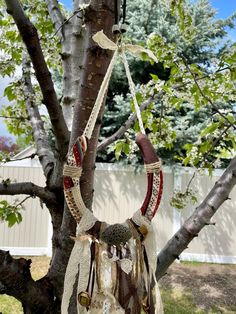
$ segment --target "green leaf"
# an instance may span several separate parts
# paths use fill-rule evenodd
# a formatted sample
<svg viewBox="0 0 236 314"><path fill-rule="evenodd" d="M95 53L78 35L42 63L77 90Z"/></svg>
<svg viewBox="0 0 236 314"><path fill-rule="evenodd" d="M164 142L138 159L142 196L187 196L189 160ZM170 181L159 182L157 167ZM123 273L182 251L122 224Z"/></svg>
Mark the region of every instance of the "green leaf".
<svg viewBox="0 0 236 314"><path fill-rule="evenodd" d="M233 115L232 114L228 114L226 118L227 118L230 123L234 124L235 123L235 119Z"/></svg>
<svg viewBox="0 0 236 314"><path fill-rule="evenodd" d="M200 135L201 137L205 137L207 135L212 134L215 130L219 128L220 123L218 122L214 122L203 130L201 131Z"/></svg>
<svg viewBox="0 0 236 314"><path fill-rule="evenodd" d="M191 195L191 200L193 204L196 204L198 201L197 197L195 195Z"/></svg>
<svg viewBox="0 0 236 314"><path fill-rule="evenodd" d="M188 156L183 159L183 163L185 167L186 166L189 165L191 158L190 154L189 156Z"/></svg>
<svg viewBox="0 0 236 314"><path fill-rule="evenodd" d="M122 142L118 142L117 144L116 142L115 149L115 156L116 160L119 160L119 158L122 152L123 143Z"/></svg>
<svg viewBox="0 0 236 314"><path fill-rule="evenodd" d="M17 212L16 215L17 223L23 222L22 221L22 217L21 213Z"/></svg>
<svg viewBox="0 0 236 314"><path fill-rule="evenodd" d="M206 153L209 149L211 146L209 142L207 141L206 141L200 145L199 150L202 154Z"/></svg>
<svg viewBox="0 0 236 314"><path fill-rule="evenodd" d="M1 202L0 200L0 204L3 205L3 208L8 206L8 202L6 200L2 200Z"/></svg>
<svg viewBox="0 0 236 314"><path fill-rule="evenodd" d="M158 76L154 74L150 74L150 75L154 81L158 81L159 80Z"/></svg>
<svg viewBox="0 0 236 314"><path fill-rule="evenodd" d="M123 151L127 156L129 153L129 144L128 143L124 143L123 146Z"/></svg>
<svg viewBox="0 0 236 314"><path fill-rule="evenodd" d="M4 90L4 96L5 96L7 97L9 101L11 101L15 99L15 95L12 88L12 85L7 86Z"/></svg>
<svg viewBox="0 0 236 314"><path fill-rule="evenodd" d="M7 217L6 219L8 222L8 227L12 227L16 222L17 224L17 218L15 213L9 213L8 215L7 213Z"/></svg>

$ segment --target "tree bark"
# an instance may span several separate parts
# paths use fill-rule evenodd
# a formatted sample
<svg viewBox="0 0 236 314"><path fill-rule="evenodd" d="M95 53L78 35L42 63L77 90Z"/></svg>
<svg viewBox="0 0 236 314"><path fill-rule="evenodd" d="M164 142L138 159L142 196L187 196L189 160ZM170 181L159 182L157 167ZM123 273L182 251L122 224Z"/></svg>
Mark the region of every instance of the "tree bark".
<svg viewBox="0 0 236 314"><path fill-rule="evenodd" d="M0 250L0 271L1 275L0 280L0 292L1 294L5 293L12 296L21 301L23 308L25 314L32 314L30 313L39 314L55 314L60 313L60 309L59 302L55 300L52 292L53 288L49 280L45 277L38 281L34 281L31 276L30 269L31 260L27 260L23 258L13 259L9 253L5 251Z"/></svg>
<svg viewBox="0 0 236 314"><path fill-rule="evenodd" d="M43 169L46 178L48 181L50 175L53 170L55 161L54 155L48 141L41 117L39 112L38 107L35 103L34 98L34 92L33 87L31 81L30 68L30 62L25 54L23 57L22 71L23 75L22 76L24 88L24 92L25 102L30 122L31 122L33 132L33 136L36 144L36 151Z"/></svg>
<svg viewBox="0 0 236 314"><path fill-rule="evenodd" d="M79 100L76 105L74 111L73 128L71 138L71 144L75 141L78 136L81 135L92 110L100 86L111 58L111 54L104 51L93 42L92 36L101 29L108 30L107 35L112 39L112 25L114 21L113 4L113 0L103 0L98 2L93 0L84 12L85 16L86 28L85 51L83 63L83 68L81 71L79 95ZM63 290L64 275L69 257L73 244L73 242L70 237L75 235L75 230L76 224L66 205L63 214L63 219L60 232L60 240L58 248L56 248L48 275L55 288L57 297L61 298ZM91 208L93 193L93 178L96 153L96 149L100 127L99 121L95 127L92 138L90 140L84 165L84 169L81 184L81 188L82 196L88 208Z"/></svg>
<svg viewBox="0 0 236 314"><path fill-rule="evenodd" d="M78 136L82 134L88 120L97 96L101 84L112 56L112 52L101 49L92 39L92 36L97 32L103 29L108 37L114 40L112 33L112 26L114 22L113 5L113 0L106 0L101 1L91 1L90 5L85 12L85 22L87 27L85 52L81 74L79 94L79 99L75 107L71 140L72 144ZM88 208L91 208L93 196L93 181L95 165L96 149L93 148L97 146L99 133L101 125L101 118L104 108L102 108L89 143L84 163L83 172L81 179L81 191L84 201Z"/></svg>
<svg viewBox="0 0 236 314"><path fill-rule="evenodd" d="M42 92L44 104L46 105L50 118L56 137L57 149L60 150L60 156L64 161L68 148L69 136L68 131L54 87L51 77L51 74L46 64L42 51L40 44L39 39L36 28L34 26L26 16L18 0L5 0L7 7L7 12L11 14L16 24L24 42L26 46L34 67L35 73Z"/></svg>
<svg viewBox="0 0 236 314"><path fill-rule="evenodd" d="M57 204L57 200L55 194L51 192L46 188L48 187L42 187L38 186L31 182L20 182L16 183L0 183L0 195L16 195L23 194L30 195L33 197L38 197L47 205L51 204L53 205Z"/></svg>

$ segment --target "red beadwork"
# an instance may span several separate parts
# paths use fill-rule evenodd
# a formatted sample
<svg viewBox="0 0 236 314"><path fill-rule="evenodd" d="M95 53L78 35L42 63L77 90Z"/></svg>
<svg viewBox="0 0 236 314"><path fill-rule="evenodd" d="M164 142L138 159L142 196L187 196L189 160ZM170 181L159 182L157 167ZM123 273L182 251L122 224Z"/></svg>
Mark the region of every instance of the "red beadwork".
<svg viewBox="0 0 236 314"><path fill-rule="evenodd" d="M66 189L68 189L73 187L74 186L73 179L72 181L71 177L67 176L64 176L63 181L65 190Z"/></svg>
<svg viewBox="0 0 236 314"><path fill-rule="evenodd" d="M82 161L81 158L81 154L78 147L79 143L76 142L73 146L73 153L75 158L76 164L77 166L81 166Z"/></svg>

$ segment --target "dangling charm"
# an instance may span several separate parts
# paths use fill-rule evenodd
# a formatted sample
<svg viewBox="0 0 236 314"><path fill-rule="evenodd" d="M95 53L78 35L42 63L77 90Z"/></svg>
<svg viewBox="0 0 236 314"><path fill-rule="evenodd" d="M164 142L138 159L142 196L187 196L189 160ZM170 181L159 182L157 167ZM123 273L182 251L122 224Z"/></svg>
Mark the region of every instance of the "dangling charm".
<svg viewBox="0 0 236 314"><path fill-rule="evenodd" d="M85 291L81 291L78 295L78 301L81 306L86 307L86 308L90 306L91 302L91 298L88 292Z"/></svg>

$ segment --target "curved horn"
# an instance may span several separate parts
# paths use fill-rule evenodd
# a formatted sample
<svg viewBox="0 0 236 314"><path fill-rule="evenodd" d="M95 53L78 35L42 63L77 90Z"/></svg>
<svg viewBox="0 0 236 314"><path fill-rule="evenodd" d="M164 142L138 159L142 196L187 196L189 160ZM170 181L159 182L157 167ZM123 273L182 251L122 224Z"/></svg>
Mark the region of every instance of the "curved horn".
<svg viewBox="0 0 236 314"><path fill-rule="evenodd" d="M160 204L161 199L163 191L163 175L160 169L161 164L159 159L151 143L146 135L142 134L138 134L136 137L136 142L139 148L144 161L145 168L146 168L148 184L145 198L141 208L142 215L145 215L150 221L154 217Z"/></svg>
<svg viewBox="0 0 236 314"><path fill-rule="evenodd" d="M87 209L84 203L81 195L79 182L82 172L82 168L83 162L87 148L87 141L85 136L80 136L73 145L68 155L66 164L64 166L63 172L63 176L64 192L67 204L70 211L77 223L79 223L81 219L83 214L87 211Z"/></svg>
<svg viewBox="0 0 236 314"><path fill-rule="evenodd" d="M86 137L82 136L77 139L70 152L67 159L67 163L65 164L63 173L64 191L66 200L69 208L73 216L78 224L83 214L87 210L80 192L79 181L82 171L82 166L87 147L87 142ZM141 152L144 162L147 174L148 185L146 195L141 208L142 215L144 215L150 220L153 218L159 206L161 200L163 189L163 177L162 172L160 169L160 161L154 149L147 136L139 133L136 138L136 142Z"/></svg>

